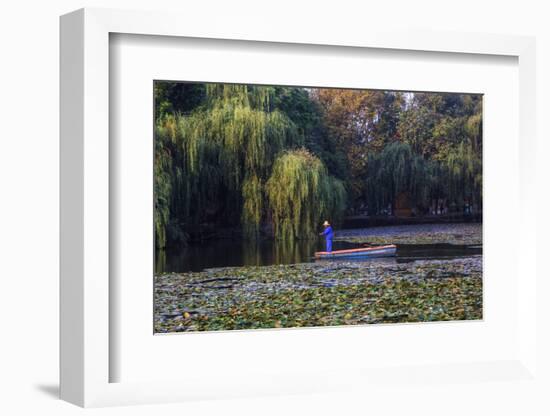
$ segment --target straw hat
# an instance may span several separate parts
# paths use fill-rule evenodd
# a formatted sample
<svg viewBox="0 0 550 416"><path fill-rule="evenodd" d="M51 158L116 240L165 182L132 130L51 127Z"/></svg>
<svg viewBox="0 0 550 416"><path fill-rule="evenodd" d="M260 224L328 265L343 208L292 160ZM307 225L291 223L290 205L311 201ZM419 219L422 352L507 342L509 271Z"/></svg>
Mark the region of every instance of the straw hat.
<svg viewBox="0 0 550 416"><path fill-rule="evenodd" d="M323 224L323 226L329 226L330 225L328 221L325 221Z"/></svg>

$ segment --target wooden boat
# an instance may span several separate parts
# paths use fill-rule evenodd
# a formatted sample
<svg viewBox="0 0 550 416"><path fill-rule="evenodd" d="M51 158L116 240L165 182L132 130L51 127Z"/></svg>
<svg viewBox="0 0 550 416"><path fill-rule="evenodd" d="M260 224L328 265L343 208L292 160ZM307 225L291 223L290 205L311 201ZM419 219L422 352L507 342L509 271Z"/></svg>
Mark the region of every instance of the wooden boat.
<svg viewBox="0 0 550 416"><path fill-rule="evenodd" d="M396 245L388 245L371 247L367 247L354 249L338 250L330 252L323 251L321 252L315 252L315 258L321 259L342 258L365 258L384 257L395 256L397 248Z"/></svg>

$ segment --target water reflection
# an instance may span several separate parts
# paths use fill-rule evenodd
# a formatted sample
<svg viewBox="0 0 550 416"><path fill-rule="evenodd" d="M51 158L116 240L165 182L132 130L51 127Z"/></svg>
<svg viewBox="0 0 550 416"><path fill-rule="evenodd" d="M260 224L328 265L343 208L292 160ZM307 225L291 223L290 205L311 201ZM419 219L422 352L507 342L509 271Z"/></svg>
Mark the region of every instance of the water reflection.
<svg viewBox="0 0 550 416"><path fill-rule="evenodd" d="M258 241L219 240L199 244L195 244L170 250L157 251L155 264L157 273L166 272L176 272L199 271L209 268L237 266L258 266L262 265L298 263L311 261L313 256L314 252L322 249L321 243L316 240L307 240L295 242L288 242L264 240ZM351 244L343 242L336 247L343 248L349 248Z"/></svg>
<svg viewBox="0 0 550 416"><path fill-rule="evenodd" d="M324 242L317 240L308 240L287 242L264 240L260 241L216 240L200 244L196 244L169 250L156 251L155 273L201 271L208 268L246 266L256 266L278 264L289 264L315 261L313 257L315 251L320 251L324 249ZM422 259L445 259L478 255L482 253L482 246L460 246L447 244L409 245L398 245L397 258L359 259L345 261L366 261L407 262ZM335 241L332 249L336 250L360 247L360 244L339 241Z"/></svg>

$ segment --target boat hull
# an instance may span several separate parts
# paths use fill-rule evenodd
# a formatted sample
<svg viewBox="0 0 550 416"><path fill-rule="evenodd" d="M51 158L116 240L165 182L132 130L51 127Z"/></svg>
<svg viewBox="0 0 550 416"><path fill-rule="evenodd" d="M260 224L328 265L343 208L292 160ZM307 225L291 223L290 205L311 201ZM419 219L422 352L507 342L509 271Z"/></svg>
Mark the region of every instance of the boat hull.
<svg viewBox="0 0 550 416"><path fill-rule="evenodd" d="M384 245L386 246L370 247L355 249L340 250L329 252L315 252L315 258L321 259L342 258L365 258L384 257L388 257L395 256L397 248L396 245Z"/></svg>

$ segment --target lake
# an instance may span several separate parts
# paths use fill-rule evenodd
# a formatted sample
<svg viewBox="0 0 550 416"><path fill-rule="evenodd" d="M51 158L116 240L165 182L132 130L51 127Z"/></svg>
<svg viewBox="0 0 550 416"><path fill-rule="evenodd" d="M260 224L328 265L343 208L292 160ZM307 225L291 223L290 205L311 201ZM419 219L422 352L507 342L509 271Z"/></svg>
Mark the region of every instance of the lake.
<svg viewBox="0 0 550 416"><path fill-rule="evenodd" d="M155 275L154 320L155 333L267 328L305 327L401 322L416 322L483 319L483 286L482 227L480 223L421 224L336 230L333 249L338 249L393 243L397 244L397 257L358 260L348 259L314 260L313 253L324 248L322 239L285 244L268 240L256 242L218 240L157 253L157 271Z"/></svg>
<svg viewBox="0 0 550 416"><path fill-rule="evenodd" d="M370 259L361 261L407 262L424 259L451 259L482 255L481 238L481 224L432 224L376 227L365 229L342 230L336 232L333 250L363 247L365 243L381 244L396 243L398 247L396 258ZM210 268L305 263L315 262L314 252L324 250L324 240L320 238L316 240L304 240L288 243L270 240L250 241L224 239L208 241L201 244L193 244L161 251L157 251L155 262L156 273L174 273L197 272Z"/></svg>

